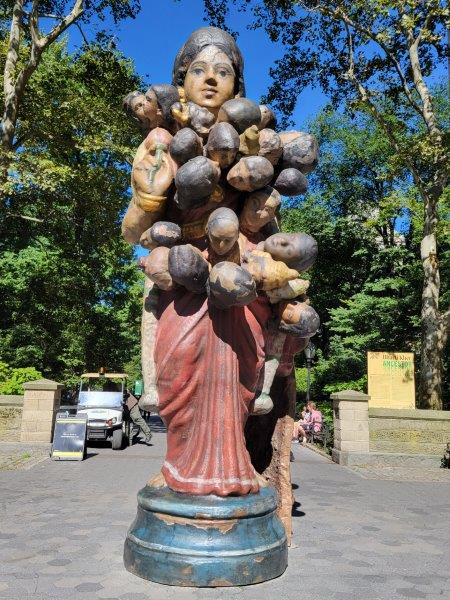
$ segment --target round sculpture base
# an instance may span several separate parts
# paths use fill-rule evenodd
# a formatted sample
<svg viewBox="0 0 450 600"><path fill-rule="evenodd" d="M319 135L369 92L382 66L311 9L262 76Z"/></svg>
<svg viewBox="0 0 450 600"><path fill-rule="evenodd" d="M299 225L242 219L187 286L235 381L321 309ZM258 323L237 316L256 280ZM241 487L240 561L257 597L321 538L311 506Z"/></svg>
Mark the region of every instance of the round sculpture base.
<svg viewBox="0 0 450 600"><path fill-rule="evenodd" d="M124 564L128 571L145 579L168 585L204 587L239 586L259 583L280 576L287 568L287 542L284 528L276 513L276 492L271 488L262 488L258 494L234 497L200 496L177 493L166 487L157 489L146 486L138 494L138 506L137 515L127 535L124 551Z"/></svg>

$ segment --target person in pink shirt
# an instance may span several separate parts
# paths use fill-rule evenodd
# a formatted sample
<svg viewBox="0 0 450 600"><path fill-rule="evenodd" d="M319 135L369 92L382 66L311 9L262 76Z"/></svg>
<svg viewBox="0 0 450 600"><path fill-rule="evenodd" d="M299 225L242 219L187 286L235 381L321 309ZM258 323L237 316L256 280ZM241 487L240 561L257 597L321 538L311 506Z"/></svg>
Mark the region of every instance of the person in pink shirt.
<svg viewBox="0 0 450 600"><path fill-rule="evenodd" d="M302 419L294 423L293 440L298 440L302 442L306 441L306 433L309 431L320 432L322 428L323 417L321 412L317 410L315 402L309 401L306 406L306 411Z"/></svg>

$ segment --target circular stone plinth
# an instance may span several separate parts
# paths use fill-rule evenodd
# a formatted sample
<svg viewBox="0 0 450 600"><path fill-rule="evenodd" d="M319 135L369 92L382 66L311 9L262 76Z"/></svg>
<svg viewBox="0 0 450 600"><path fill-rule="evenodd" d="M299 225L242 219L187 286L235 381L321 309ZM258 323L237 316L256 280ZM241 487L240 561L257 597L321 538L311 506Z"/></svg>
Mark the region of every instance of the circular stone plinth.
<svg viewBox="0 0 450 600"><path fill-rule="evenodd" d="M127 535L124 551L124 563L128 571L149 580L169 585L204 587L237 586L259 583L280 576L287 567L287 542L284 528L275 511L277 507L276 492L271 488L262 488L259 493L236 497L200 496L177 493L166 487L157 489L146 486L138 493L138 509L136 518Z"/></svg>

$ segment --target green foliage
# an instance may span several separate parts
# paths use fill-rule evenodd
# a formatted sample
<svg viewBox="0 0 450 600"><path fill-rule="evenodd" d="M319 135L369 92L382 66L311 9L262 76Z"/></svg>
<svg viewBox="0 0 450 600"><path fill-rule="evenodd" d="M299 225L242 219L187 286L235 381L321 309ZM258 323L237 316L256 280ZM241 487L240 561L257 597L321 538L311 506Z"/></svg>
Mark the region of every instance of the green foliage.
<svg viewBox="0 0 450 600"><path fill-rule="evenodd" d="M371 241L346 256L352 260L367 253L377 261L379 247L400 251L383 256L377 272L370 266L366 278L344 278L341 283L347 287L346 293L336 287L334 276L328 284L336 299L351 300L352 306L343 306L342 314L331 314L330 308L337 308L332 298L325 305L325 319L351 319L378 307L374 298L378 295L382 314L389 313L389 291L398 302L399 325L404 327L403 345L405 349L417 346L417 323L422 319L423 341L420 349L423 368L420 404L433 408L440 408L441 365L446 335L441 333L447 321L450 302L448 291L449 270L448 239L443 232L448 216L448 181L450 161L448 91L438 85L433 91L429 86L438 73L448 53L447 33L450 8L444 0L396 2L392 0L303 0L204 0L206 18L212 24L225 24L230 4L254 15L249 28L263 28L273 42L281 42L285 52L270 71L273 82L264 102L272 104L281 116L281 128L289 124L300 94L305 87L319 86L329 99L336 113L324 114L315 123L319 136L333 143L324 151L317 198L334 217L351 220L365 238L369 228ZM384 331L378 332L379 323L373 322L374 329L356 344L361 351L368 345L382 344L386 338ZM419 242L424 237L437 245L437 251L421 264ZM409 296L415 313L401 314L404 296ZM399 237L396 226L399 217L407 220L406 231ZM325 329L325 357L331 349L330 337ZM338 332L341 337L348 333L356 341L357 328L352 332ZM351 381L360 377L349 373L346 378ZM342 132L335 125L339 120L343 121ZM320 293L319 303L326 298ZM418 277L421 265L424 272ZM367 128L359 126L366 121Z"/></svg>
<svg viewBox="0 0 450 600"><path fill-rule="evenodd" d="M311 397L316 401L336 391L349 388L366 392L366 351L388 350L419 351L421 265L418 257L420 240L415 227L421 227L420 216L417 212L417 196L405 172L397 166L382 131L366 116L351 119L327 108L310 124L319 139L322 151L321 163L311 179L312 192L300 206L284 209L282 216L282 227L288 231L307 231L318 240L319 254L317 262L307 275L311 278L310 297L322 320L321 333L313 340L319 347L312 373ZM306 391L306 369L296 368L298 394L303 399ZM304 356L297 356L296 361L298 368L304 364Z"/></svg>
<svg viewBox="0 0 450 600"><path fill-rule="evenodd" d="M333 408L331 402L317 402L316 405L317 409L322 413L323 421L328 427L332 432L334 428L333 425Z"/></svg>
<svg viewBox="0 0 450 600"><path fill-rule="evenodd" d="M0 362L0 394L23 394L24 392L23 384L27 382L42 379L42 374L33 367L15 368L10 368L5 362Z"/></svg>
<svg viewBox="0 0 450 600"><path fill-rule="evenodd" d="M307 390L307 368L295 368L295 373L296 389L298 393L306 394ZM314 375L314 371L312 371L311 376L311 382L313 381Z"/></svg>
<svg viewBox="0 0 450 600"><path fill-rule="evenodd" d="M15 368L33 365L47 376L62 382L75 383L82 371L106 367L111 370L121 370L139 346L139 330L143 277L135 268L133 249L121 239L120 218L129 200L129 159L140 140L122 112L121 103L124 93L141 85L131 64L118 53L95 43L76 55L69 55L64 43L54 43L45 54L39 68L30 80L28 93L23 100L17 132L21 142L21 150L14 155L8 182L8 192L0 219L0 268L3 276L0 282L2 335L0 339L0 358Z"/></svg>

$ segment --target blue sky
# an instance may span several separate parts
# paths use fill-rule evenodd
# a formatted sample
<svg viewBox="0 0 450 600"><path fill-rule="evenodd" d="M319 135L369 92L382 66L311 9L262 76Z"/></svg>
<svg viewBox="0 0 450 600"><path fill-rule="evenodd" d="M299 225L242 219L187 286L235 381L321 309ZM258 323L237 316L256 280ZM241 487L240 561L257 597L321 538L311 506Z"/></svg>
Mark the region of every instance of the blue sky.
<svg viewBox="0 0 450 600"><path fill-rule="evenodd" d="M203 0L141 0L142 9L136 19L122 22L116 32L117 46L126 56L133 60L137 71L152 83L170 82L173 61L178 50L192 31L207 24L203 21ZM283 55L281 44L275 44L270 41L264 31L260 30L253 31L246 28L250 20L250 16L231 10L229 24L233 30L239 32L238 43L243 54L245 62L246 95L257 102L266 93L270 83L269 70L275 60ZM297 108L293 117L296 127L303 127L306 123L326 102L326 98L319 89L305 89L299 96ZM70 44L73 48L78 45L81 39L75 27L70 32Z"/></svg>

